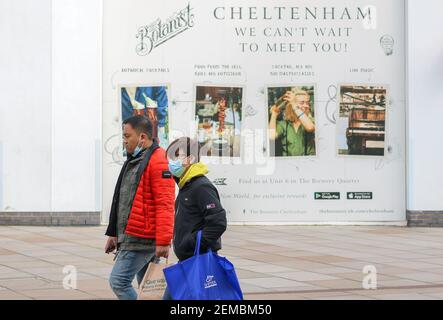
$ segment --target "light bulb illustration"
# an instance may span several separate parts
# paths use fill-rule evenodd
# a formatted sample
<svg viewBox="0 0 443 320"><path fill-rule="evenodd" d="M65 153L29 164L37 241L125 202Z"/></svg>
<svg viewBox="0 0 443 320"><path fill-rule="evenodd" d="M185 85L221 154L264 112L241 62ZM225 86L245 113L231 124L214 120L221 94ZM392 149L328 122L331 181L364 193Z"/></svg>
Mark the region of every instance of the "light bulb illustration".
<svg viewBox="0 0 443 320"><path fill-rule="evenodd" d="M387 56L389 56L393 54L394 40L392 36L388 35L385 35L380 38L380 44L384 51Z"/></svg>

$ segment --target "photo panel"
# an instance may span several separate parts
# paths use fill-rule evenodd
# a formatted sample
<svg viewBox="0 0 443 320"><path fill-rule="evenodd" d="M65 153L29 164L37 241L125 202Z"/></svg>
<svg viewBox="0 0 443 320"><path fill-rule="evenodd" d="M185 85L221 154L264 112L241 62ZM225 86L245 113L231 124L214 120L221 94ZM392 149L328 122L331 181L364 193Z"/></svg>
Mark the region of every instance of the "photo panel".
<svg viewBox="0 0 443 320"><path fill-rule="evenodd" d="M387 87L383 85L373 85L364 84L360 85L339 85L340 98L339 103L339 116L337 120L337 141L338 155L369 156L385 156L386 111L388 98L387 95Z"/></svg>
<svg viewBox="0 0 443 320"><path fill-rule="evenodd" d="M197 126L197 137L201 150L201 156L218 157L240 157L241 153L241 133L243 118L242 119L243 97L244 91L243 87L233 86L215 86L197 85L195 88L195 119Z"/></svg>
<svg viewBox="0 0 443 320"><path fill-rule="evenodd" d="M315 95L315 86L310 83L305 85L273 86L267 88L267 122L269 142L269 155L272 157L303 157L316 156L316 144Z"/></svg>
<svg viewBox="0 0 443 320"><path fill-rule="evenodd" d="M131 86L129 85L120 87L121 120L122 122L134 115L143 115L148 117L151 121L153 125L153 138L158 138L160 146L165 149L168 147L169 141L169 118L168 109L170 100L169 97L169 87L165 85L147 86L149 85Z"/></svg>

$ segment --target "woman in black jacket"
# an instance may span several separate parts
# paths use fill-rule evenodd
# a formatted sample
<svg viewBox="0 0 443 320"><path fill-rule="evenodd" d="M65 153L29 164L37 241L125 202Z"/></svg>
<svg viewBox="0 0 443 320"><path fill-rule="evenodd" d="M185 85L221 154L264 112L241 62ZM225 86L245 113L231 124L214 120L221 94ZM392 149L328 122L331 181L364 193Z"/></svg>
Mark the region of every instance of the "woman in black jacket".
<svg viewBox="0 0 443 320"><path fill-rule="evenodd" d="M220 198L217 190L208 178L205 176L208 172L206 165L200 162L200 155L198 142L190 139L189 137L182 137L172 142L167 150L167 155L169 163L169 169L179 187L179 191L175 203L175 215L173 245L174 251L180 262L193 256L196 243L196 236L198 231L202 229L201 247L200 252L203 253L210 249L215 252L221 249L221 236L225 232L227 225L226 212L223 208L220 202ZM163 299L172 299L167 289L166 290Z"/></svg>

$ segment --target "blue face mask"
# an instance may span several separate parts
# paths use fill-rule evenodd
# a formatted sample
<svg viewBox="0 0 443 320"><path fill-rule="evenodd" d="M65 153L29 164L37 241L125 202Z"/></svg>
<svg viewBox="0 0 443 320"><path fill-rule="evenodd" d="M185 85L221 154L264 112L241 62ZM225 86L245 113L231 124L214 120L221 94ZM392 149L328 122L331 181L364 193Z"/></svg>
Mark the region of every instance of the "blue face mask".
<svg viewBox="0 0 443 320"><path fill-rule="evenodd" d="M136 157L143 149L140 145L140 141L139 143L134 150L132 154L132 157Z"/></svg>
<svg viewBox="0 0 443 320"><path fill-rule="evenodd" d="M168 166L170 171L175 177L180 178L183 174L185 170L185 169L182 164L181 160L177 159L178 160L169 160L169 162Z"/></svg>

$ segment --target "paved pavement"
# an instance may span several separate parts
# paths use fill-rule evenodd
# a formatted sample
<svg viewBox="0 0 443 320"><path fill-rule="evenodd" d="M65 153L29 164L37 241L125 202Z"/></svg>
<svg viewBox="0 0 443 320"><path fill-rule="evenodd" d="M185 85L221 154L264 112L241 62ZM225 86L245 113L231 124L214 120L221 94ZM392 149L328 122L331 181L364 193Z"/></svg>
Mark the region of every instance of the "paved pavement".
<svg viewBox="0 0 443 320"><path fill-rule="evenodd" d="M234 263L246 299L377 299L381 300L398 299L443 299L443 229L368 226L362 227L344 226L230 226L223 239L223 249L220 254L227 257ZM113 265L113 255L103 254L105 227L49 227L9 226L0 228L0 299L115 299L107 280ZM73 265L77 270L77 290L63 290L64 266ZM375 284L374 278L368 282L368 274L363 272L365 267L372 272L376 270L376 289L363 289L363 283Z"/></svg>

